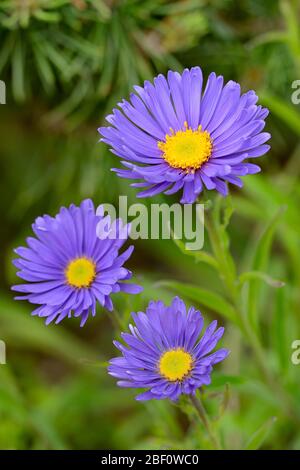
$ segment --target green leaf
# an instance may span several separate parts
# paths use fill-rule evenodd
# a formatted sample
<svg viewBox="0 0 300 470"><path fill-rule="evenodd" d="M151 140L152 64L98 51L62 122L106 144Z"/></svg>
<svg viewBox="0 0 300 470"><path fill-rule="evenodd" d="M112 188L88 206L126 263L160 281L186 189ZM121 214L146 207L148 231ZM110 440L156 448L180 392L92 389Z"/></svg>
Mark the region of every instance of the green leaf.
<svg viewBox="0 0 300 470"><path fill-rule="evenodd" d="M40 9L38 9L33 12L33 16L37 19L41 21L44 21L48 23L54 22L55 23L60 21L61 17L60 13L47 11Z"/></svg>
<svg viewBox="0 0 300 470"><path fill-rule="evenodd" d="M47 56L49 60L57 69L61 74L62 78L65 80L70 80L72 75L70 72L69 61L64 53L62 52L52 44L50 42L44 41L43 44L43 48L45 57Z"/></svg>
<svg viewBox="0 0 300 470"><path fill-rule="evenodd" d="M285 20L288 36L288 40L292 55L295 57L298 57L300 53L300 37L299 33L298 10L298 2L292 1L282 0L280 3L280 8L283 16Z"/></svg>
<svg viewBox="0 0 300 470"><path fill-rule="evenodd" d="M245 447L245 450L255 450L260 449L263 444L267 438L273 426L277 419L276 417L272 417L263 424L250 438Z"/></svg>
<svg viewBox="0 0 300 470"><path fill-rule="evenodd" d="M20 102L25 100L26 95L25 90L25 86L24 82L25 78L25 56L24 45L22 42L21 38L18 38L13 54L12 59L12 88L13 94L16 100Z"/></svg>
<svg viewBox="0 0 300 470"><path fill-rule="evenodd" d="M165 287L175 291L177 295L181 295L187 299L191 300L197 305L202 305L216 312L224 318L237 324L239 324L239 320L237 316L234 308L222 297L220 295L210 291L190 284L186 284L174 281L169 281L165 280L158 283L159 286Z"/></svg>
<svg viewBox="0 0 300 470"><path fill-rule="evenodd" d="M44 88L47 93L49 93L54 90L55 81L55 77L52 69L47 58L43 55L43 51L39 44L37 43L36 43L34 48L33 49L38 73L39 73L41 81L42 81Z"/></svg>
<svg viewBox="0 0 300 470"><path fill-rule="evenodd" d="M228 382L227 384L226 382L225 386L221 403L220 402L218 413L218 420L222 418L222 417L225 413L229 405L230 399L230 390Z"/></svg>
<svg viewBox="0 0 300 470"><path fill-rule="evenodd" d="M241 376L235 375L230 375L217 372L215 372L212 376L212 387L223 387L226 385L232 385L236 386L239 385L243 385L247 380L246 378Z"/></svg>
<svg viewBox="0 0 300 470"><path fill-rule="evenodd" d="M221 224L224 230L227 228L230 222L232 216L234 212L234 209L232 199L230 195L228 195L224 201L224 207L222 224Z"/></svg>
<svg viewBox="0 0 300 470"><path fill-rule="evenodd" d="M188 250L186 249L185 244L182 240L176 238L175 239L174 234L172 230L172 239L177 247L178 247L183 254L193 257L196 262L203 262L218 270L218 263L216 259L209 253L203 250L198 251Z"/></svg>
<svg viewBox="0 0 300 470"><path fill-rule="evenodd" d="M3 69L6 65L10 58L13 51L15 45L16 37L14 33L10 33L7 37L4 43L1 48L0 55L0 71L2 72Z"/></svg>
<svg viewBox="0 0 300 470"><path fill-rule="evenodd" d="M258 272L265 271L267 267L270 254L271 245L272 243L276 227L279 222L282 215L285 210L285 207L280 207L276 214L271 220L266 228L259 241L253 258L252 269L254 272ZM248 300L248 312L250 321L253 327L257 330L258 320L258 306L260 298L260 283L257 279L253 278L252 280L248 279L249 283Z"/></svg>
<svg viewBox="0 0 300 470"><path fill-rule="evenodd" d="M286 43L288 40L288 36L286 32L282 31L278 31L274 30L276 31L269 31L260 35L254 37L247 45L247 46L251 48L255 48L255 47L267 44L279 42L280 43Z"/></svg>
<svg viewBox="0 0 300 470"><path fill-rule="evenodd" d="M36 428L41 435L45 438L46 442L48 442L51 448L59 450L67 449L67 447L60 435L60 430L55 427L37 408L31 411L30 417L31 425Z"/></svg>
<svg viewBox="0 0 300 470"><path fill-rule="evenodd" d="M4 341L12 347L23 348L30 346L30 348L45 353L50 354L64 360L74 366L79 366L85 360L95 360L96 355L90 347L86 345L66 330L62 328L53 327L50 325L46 327L42 320L31 316L27 308L19 304L17 304L2 297L0 300L0 309L1 313L0 320L0 326L1 336Z"/></svg>
<svg viewBox="0 0 300 470"><path fill-rule="evenodd" d="M239 280L241 284L243 284L249 281L254 280L260 280L264 282L270 286L276 288L280 288L284 286L285 284L284 282L280 280L274 279L267 274L263 272L259 271L250 271L244 273L240 275Z"/></svg>
<svg viewBox="0 0 300 470"><path fill-rule="evenodd" d="M276 293L275 301L275 306L274 319L272 322L272 326L271 331L274 348L275 352L276 351L280 369L282 371L286 371L291 363L289 356L290 354L290 341L288 340L287 329L287 317L286 313L289 312L290 308L288 304L288 295L290 298L291 294L288 288L279 290ZM291 321L290 317L289 324Z"/></svg>

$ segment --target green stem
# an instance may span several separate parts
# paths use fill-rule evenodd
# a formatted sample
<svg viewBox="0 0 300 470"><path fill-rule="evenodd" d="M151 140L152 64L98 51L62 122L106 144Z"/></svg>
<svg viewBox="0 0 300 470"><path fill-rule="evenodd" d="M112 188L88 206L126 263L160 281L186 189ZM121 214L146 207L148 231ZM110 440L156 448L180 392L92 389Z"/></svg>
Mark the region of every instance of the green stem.
<svg viewBox="0 0 300 470"><path fill-rule="evenodd" d="M194 394L189 396L191 402L204 426L210 439L212 445L214 449L220 450L221 446L217 438L214 433L213 433L211 424L208 416L201 400L201 398L197 398Z"/></svg>
<svg viewBox="0 0 300 470"><path fill-rule="evenodd" d="M110 313L109 311L105 309L105 311L107 314L107 315L112 323L113 327L117 330L115 331L126 331L127 329L127 325L124 325L120 315L114 308Z"/></svg>

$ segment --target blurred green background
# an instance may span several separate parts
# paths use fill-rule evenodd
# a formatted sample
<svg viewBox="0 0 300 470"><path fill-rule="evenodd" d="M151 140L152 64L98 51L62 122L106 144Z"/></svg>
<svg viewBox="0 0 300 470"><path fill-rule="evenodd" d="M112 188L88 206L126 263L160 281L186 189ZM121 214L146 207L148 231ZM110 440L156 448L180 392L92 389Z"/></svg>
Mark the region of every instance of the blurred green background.
<svg viewBox="0 0 300 470"><path fill-rule="evenodd" d="M143 0L1 0L0 5L0 77L7 86L7 105L1 105L0 172L1 236L0 265L0 338L7 344L7 365L0 365L0 449L71 449L204 448L208 446L202 427L193 419L191 423L179 408L164 402L141 404L134 401L134 392L117 388L113 379L107 376L105 362L116 354L111 341L118 333L113 330L109 315L102 311L81 330L76 320L65 321L62 325L45 327L41 319L30 316L31 305L14 301L10 287L17 279L11 263L13 248L23 244L34 218L43 213L55 214L60 206L91 197L97 205L102 202L117 203L119 194L127 194L131 203L136 201L135 191L109 171L118 161L98 139L97 128L120 98L128 96L131 87L168 70L200 65L206 77L211 71L240 82L244 91L252 87L260 95L260 103L270 108L267 128L272 134L272 150L262 159L263 173L245 178L245 188L231 191L234 213L230 226L231 247L239 270L259 270L285 282L285 287L275 289L271 278L265 283L253 282L249 288L250 307L257 310L257 330L263 346L266 366L285 390L284 398L278 398L261 378L251 351L238 329L227 320L216 300L226 299L226 294L211 268L184 253L171 241L137 241L134 255L128 264L146 290L139 296L117 296L114 301L127 322L131 310L142 309L151 298L169 300L175 291L201 309L208 320L218 318L227 328L222 344L232 350L230 358L216 370L212 386L208 390L207 407L216 416L224 445L228 448L300 449L300 367L291 363L291 343L300 337L300 269L299 218L300 196L300 108L291 103L292 82L300 78L300 0ZM210 301L202 292L209 290L216 296ZM166 279L178 281L177 285L158 283ZM194 285L189 290L184 283Z"/></svg>

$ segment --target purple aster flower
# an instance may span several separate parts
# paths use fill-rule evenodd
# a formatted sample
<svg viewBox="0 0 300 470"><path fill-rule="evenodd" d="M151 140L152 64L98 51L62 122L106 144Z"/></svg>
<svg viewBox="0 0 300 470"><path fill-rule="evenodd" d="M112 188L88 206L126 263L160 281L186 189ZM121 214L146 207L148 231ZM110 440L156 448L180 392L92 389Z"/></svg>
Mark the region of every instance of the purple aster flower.
<svg viewBox="0 0 300 470"><path fill-rule="evenodd" d="M210 354L223 334L224 328L217 328L217 322L213 321L208 327L200 340L199 336L203 326L203 319L201 313L192 307L187 311L184 302L176 296L168 308L162 301L149 303L146 313L140 312L132 314L135 325L129 325L131 334L123 332L122 337L127 347L116 341L115 346L121 351L122 356L111 360L108 370L110 375L119 379L117 383L120 387L139 388L147 388L146 392L137 395L136 400L162 399L168 398L174 401L178 399L181 394L194 395L198 387L210 384L210 377L214 364L224 360L229 353L228 349L220 349Z"/></svg>
<svg viewBox="0 0 300 470"><path fill-rule="evenodd" d="M108 216L97 215L92 200L84 200L78 208L73 204L68 208L62 207L59 212L54 218L47 215L37 218L32 227L37 238L27 237L28 247L19 247L14 251L21 257L14 260L14 264L19 270L17 275L28 283L13 286L12 290L26 294L15 298L19 300L27 300L31 303L39 305L31 314L46 318L46 325L54 320L57 324L66 317L72 317L72 311L75 317L81 317L81 327L85 323L89 315L96 316L96 301L108 310L112 310L113 305L109 294L121 291L134 294L142 291L139 286L122 282L132 278L132 273L123 267L124 262L129 258L133 250L133 246L128 247L122 254L118 253L128 236L129 225L123 226L120 218L111 223ZM101 240L97 235L99 224L107 230L101 230ZM116 235L111 238L111 232Z"/></svg>
<svg viewBox="0 0 300 470"><path fill-rule="evenodd" d="M203 92L203 79L200 67L195 67L190 70L185 69L181 75L177 72L169 71L166 79L162 74L155 78L153 84L148 81L144 82L144 87L135 86L129 101L123 100L107 119L111 126L98 128L103 140L110 146L113 153L120 157L126 169L112 169L121 177L140 181L132 183L133 187L143 188L138 197L152 196L159 193L172 194L183 189L182 203L193 203L204 188L211 190L215 189L223 195L227 195L227 182L242 187L240 176L260 172L259 166L245 161L249 158L255 158L264 155L270 148L266 143L271 136L263 131L268 110L257 105L258 98L254 91L241 94L240 84L230 81L224 85L224 78L213 73L210 74Z"/></svg>

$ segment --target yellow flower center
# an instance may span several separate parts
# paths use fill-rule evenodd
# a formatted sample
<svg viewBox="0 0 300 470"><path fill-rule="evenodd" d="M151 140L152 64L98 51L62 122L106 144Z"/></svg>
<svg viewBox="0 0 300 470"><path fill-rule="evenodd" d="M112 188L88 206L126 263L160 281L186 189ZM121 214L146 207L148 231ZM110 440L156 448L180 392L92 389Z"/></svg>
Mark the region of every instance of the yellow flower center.
<svg viewBox="0 0 300 470"><path fill-rule="evenodd" d="M186 121L184 124L185 129L174 133L173 130L171 135L166 135L166 141L158 141L158 147L163 153L163 157L170 166L174 168L179 168L188 172L193 172L202 166L209 158L212 152L212 140L209 133L207 131L203 131L200 125L196 131L189 128Z"/></svg>
<svg viewBox="0 0 300 470"><path fill-rule="evenodd" d="M94 262L84 257L80 257L71 261L68 265L65 271L66 281L67 279L68 284L74 287L80 288L85 287L89 287L93 281L95 277L96 273L96 267Z"/></svg>
<svg viewBox="0 0 300 470"><path fill-rule="evenodd" d="M179 349L170 350L164 353L161 357L159 363L159 370L160 374L170 381L182 380L185 377L191 372L193 364L193 359L191 355L182 349L178 348Z"/></svg>

